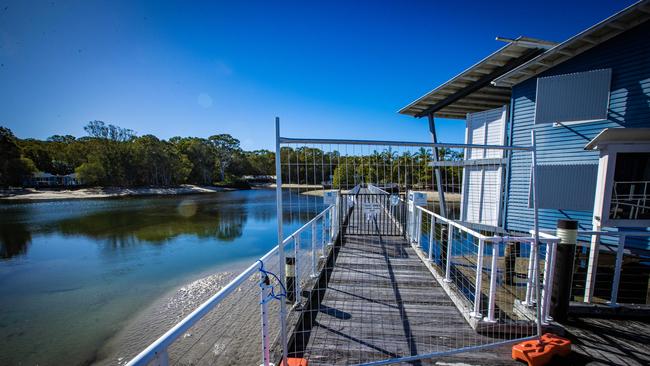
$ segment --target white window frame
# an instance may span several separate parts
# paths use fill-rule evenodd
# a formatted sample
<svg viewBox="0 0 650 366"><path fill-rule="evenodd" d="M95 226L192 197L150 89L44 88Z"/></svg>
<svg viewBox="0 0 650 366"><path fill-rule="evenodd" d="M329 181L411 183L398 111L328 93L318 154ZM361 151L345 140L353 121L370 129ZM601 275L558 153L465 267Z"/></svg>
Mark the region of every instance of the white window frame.
<svg viewBox="0 0 650 366"><path fill-rule="evenodd" d="M650 227L650 219L644 220L614 219L609 218L616 163L618 153L646 153L650 152L650 143L612 143L601 147L599 161L598 176L594 206L594 223L599 227Z"/></svg>

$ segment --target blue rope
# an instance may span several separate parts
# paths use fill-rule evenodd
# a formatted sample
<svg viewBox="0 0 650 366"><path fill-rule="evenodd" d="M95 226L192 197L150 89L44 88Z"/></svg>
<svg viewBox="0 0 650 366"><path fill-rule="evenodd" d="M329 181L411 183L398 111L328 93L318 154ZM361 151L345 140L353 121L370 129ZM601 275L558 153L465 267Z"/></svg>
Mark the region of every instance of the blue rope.
<svg viewBox="0 0 650 366"><path fill-rule="evenodd" d="M270 286L271 288L271 292L270 296L276 300L280 300L284 297L286 298L287 291L284 285L277 275L264 269L264 263L261 259L257 261L261 262L260 263L260 267L259 271L268 277L269 275L275 279L280 285L282 289L282 293L276 295L274 290L274 286Z"/></svg>

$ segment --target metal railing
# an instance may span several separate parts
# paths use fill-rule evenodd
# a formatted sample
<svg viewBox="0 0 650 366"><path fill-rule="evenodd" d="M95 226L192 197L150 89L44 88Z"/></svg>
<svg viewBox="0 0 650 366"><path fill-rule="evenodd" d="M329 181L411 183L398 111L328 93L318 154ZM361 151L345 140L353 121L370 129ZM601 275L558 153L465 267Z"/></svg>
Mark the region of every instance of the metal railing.
<svg viewBox="0 0 650 366"><path fill-rule="evenodd" d="M552 236L540 236L539 240L535 240L534 236L522 236L486 235L462 223L447 218L421 206L416 206L412 219L407 221L411 226L407 231L410 241L424 252L426 259L438 269L444 281L454 285L454 290L468 301L465 305L469 317L488 323L503 322L514 320L535 320L536 316L532 310L537 304L535 292L536 279L541 282L541 311L543 324L548 321L553 280L553 274L556 246L560 239ZM514 264L507 269L506 246L510 244L524 245L520 249ZM525 291L517 291L517 285L507 278L523 277L525 281ZM519 305L523 314L514 314L511 309ZM518 267L525 267L525 273L515 273ZM484 266L487 257L489 264ZM543 265L540 274L539 265ZM497 310L497 303L502 308ZM486 277L488 282L484 283Z"/></svg>
<svg viewBox="0 0 650 366"><path fill-rule="evenodd" d="M646 242L650 235L649 231L603 231L577 230L578 237L590 237L592 242L578 241L577 246L576 257L572 287L573 298L579 302L608 305L614 307L624 303L648 305L647 294L650 277L650 268L647 264L650 260L650 251L639 247L633 247L627 244L627 239L636 238ZM630 274L631 279L638 283L625 284L635 288L640 287L638 296L634 296L636 302L629 298L620 299L621 283L623 269L626 259L634 263L647 263L636 268L637 272ZM603 270L611 271L611 276L601 281L596 280ZM549 232L540 232L540 236L548 238L558 238ZM603 238L612 239L609 244L603 243Z"/></svg>
<svg viewBox="0 0 650 366"><path fill-rule="evenodd" d="M244 286L250 283L256 273L260 273L260 281L252 281L259 286L258 292L261 316L260 321L261 334L259 334L262 348L262 364L269 364L271 356L270 347L271 340L274 335L270 333L268 305L271 299L282 297L274 294L273 285L265 268L269 268L269 261L277 255L280 246L276 246L252 264L207 300L127 363L127 366L151 365L160 366L167 366L170 362L169 347L207 315ZM286 247L293 246L295 262L295 285L293 298L299 303L301 296L301 286L309 276L315 276L318 272L318 261L326 256L326 251L338 234L339 228L337 213L339 208L335 204L327 207L282 241L281 246ZM308 249L302 249L302 239L308 235L309 243ZM224 317L229 314L217 314L217 317ZM285 263L275 263L276 268ZM284 279L275 278L277 280L284 282Z"/></svg>

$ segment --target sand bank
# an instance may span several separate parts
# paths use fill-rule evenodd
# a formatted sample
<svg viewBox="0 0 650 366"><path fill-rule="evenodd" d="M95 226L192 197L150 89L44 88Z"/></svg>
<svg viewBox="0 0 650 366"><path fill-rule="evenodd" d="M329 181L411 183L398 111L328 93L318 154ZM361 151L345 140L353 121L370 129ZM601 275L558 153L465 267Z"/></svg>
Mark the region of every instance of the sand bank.
<svg viewBox="0 0 650 366"><path fill-rule="evenodd" d="M208 186L182 185L177 187L161 188L151 187L129 188L97 187L65 190L39 189L30 188L18 190L0 191L0 200L54 200L77 199L89 199L119 197L136 196L171 195L196 194L203 193L211 193L227 191L233 189Z"/></svg>

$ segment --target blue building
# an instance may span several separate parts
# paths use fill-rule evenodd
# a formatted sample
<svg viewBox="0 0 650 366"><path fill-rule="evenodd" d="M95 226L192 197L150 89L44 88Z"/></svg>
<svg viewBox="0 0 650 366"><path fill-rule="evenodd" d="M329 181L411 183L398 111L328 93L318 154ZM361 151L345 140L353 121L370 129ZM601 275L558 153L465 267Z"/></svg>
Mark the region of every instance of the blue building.
<svg viewBox="0 0 650 366"><path fill-rule="evenodd" d="M436 118L466 119L467 123L466 142L513 146L531 146L531 131L535 132L537 151L537 201L540 228L553 230L558 219L577 219L581 230L648 230L650 222L650 1L641 1L560 43L525 37L504 40L506 45L460 74L403 108L399 113L428 118L433 141L437 143L435 127ZM533 224L531 177L531 154L523 151L504 151L501 162L489 177L504 188L500 192L492 194L491 203L491 222L479 219L489 202L481 202L478 215L473 215L470 208L465 208L461 219L499 228L511 232L528 232ZM638 246L647 246L647 239L638 239ZM468 191L479 188L463 185ZM481 191L480 197L490 196Z"/></svg>

